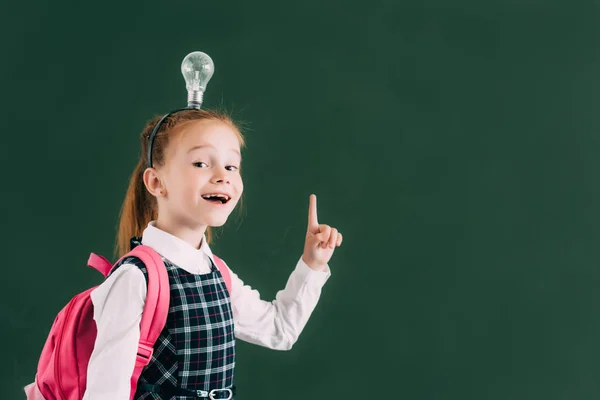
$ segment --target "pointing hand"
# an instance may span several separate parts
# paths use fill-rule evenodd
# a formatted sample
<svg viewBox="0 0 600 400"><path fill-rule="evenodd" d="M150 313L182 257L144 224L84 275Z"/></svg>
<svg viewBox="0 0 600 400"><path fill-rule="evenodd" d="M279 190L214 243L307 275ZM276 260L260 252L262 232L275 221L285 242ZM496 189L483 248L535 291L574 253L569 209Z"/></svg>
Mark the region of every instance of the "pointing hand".
<svg viewBox="0 0 600 400"><path fill-rule="evenodd" d="M323 270L331 258L336 247L341 245L342 241L342 235L337 229L324 224L318 224L317 214L316 195L312 194L309 199L308 222L307 232L302 260L313 270Z"/></svg>

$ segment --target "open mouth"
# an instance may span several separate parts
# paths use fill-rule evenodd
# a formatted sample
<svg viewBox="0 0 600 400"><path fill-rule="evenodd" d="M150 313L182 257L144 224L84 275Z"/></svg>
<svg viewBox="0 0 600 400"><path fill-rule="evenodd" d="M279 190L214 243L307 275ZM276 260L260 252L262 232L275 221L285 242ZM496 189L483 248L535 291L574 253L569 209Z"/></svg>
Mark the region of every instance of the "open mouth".
<svg viewBox="0 0 600 400"><path fill-rule="evenodd" d="M219 204L226 204L230 199L231 198L227 195L219 193L213 193L215 194L210 194L202 195L202 198L212 203Z"/></svg>

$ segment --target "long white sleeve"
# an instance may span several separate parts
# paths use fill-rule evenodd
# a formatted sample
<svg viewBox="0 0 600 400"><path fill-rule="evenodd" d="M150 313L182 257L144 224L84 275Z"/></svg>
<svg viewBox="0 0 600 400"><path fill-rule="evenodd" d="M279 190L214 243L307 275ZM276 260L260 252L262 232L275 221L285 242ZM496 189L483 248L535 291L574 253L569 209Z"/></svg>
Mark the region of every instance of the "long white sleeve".
<svg viewBox="0 0 600 400"><path fill-rule="evenodd" d="M289 350L297 340L318 302L322 287L330 276L329 267L324 271L315 271L311 269L300 259L290 276L284 289L276 293L276 299L271 302L261 300L259 292L247 285L232 271L232 288L231 299L234 318L235 336L241 340L277 350Z"/></svg>
<svg viewBox="0 0 600 400"><path fill-rule="evenodd" d="M130 380L134 368L140 334L140 323L147 290L144 275L134 264L124 264L90 294L94 308L94 317L97 327L97 335L94 347L88 366L86 391L82 400L129 400L131 391Z"/></svg>

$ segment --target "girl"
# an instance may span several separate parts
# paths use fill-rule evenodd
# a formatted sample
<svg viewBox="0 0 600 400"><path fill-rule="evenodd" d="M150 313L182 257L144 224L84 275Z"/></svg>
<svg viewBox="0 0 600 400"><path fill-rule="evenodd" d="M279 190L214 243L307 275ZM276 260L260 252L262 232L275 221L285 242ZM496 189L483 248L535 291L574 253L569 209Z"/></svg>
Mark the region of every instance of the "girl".
<svg viewBox="0 0 600 400"><path fill-rule="evenodd" d="M132 176L122 208L117 243L119 257L140 243L154 248L162 257L168 272L171 298L167 323L157 341L152 359L140 375L135 399L170 399L174 396L197 396L196 391L212 391L212 398L230 398L230 392L217 390L234 387L235 338L274 349L288 351L296 341L318 301L322 287L330 276L328 263L336 247L341 245L342 236L336 229L317 222L316 196L310 195L308 225L303 253L283 290L279 291L274 302L261 301L259 294L230 271L232 291L228 294L209 247L211 235L210 227L223 226L243 193L240 150L245 145L241 132L228 117L212 111L191 109L172 114L163 122L152 146L150 167L147 155L149 135L160 118L150 121L141 134L141 156ZM128 400L130 396L130 379L134 366L140 332L139 327L147 289L145 267L133 258L123 260L91 295L97 327L97 337L88 367L88 380L84 400Z"/></svg>

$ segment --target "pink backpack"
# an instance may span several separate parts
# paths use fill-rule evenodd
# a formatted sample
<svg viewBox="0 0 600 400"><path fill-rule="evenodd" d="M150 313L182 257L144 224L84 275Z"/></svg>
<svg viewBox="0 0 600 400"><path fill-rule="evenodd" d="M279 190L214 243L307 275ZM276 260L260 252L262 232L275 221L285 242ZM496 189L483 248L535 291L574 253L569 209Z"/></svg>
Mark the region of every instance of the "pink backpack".
<svg viewBox="0 0 600 400"><path fill-rule="evenodd" d="M90 295L95 286L75 296L58 314L53 324L39 360L35 381L24 388L28 400L81 400L86 390L87 367L94 345L97 332L93 314L93 306ZM144 264L148 273L148 283L147 294L140 325L140 338L135 367L131 379L131 391L130 400L134 397L139 377L143 369L151 360L155 342L165 325L168 313L170 296L168 275L162 259L158 253L148 246L139 245L116 262L115 265L126 257L133 256L139 258ZM106 278L114 266L106 258L92 253L87 264L101 272ZM215 262L223 277L229 292L231 293L231 277L223 261L214 255Z"/></svg>

